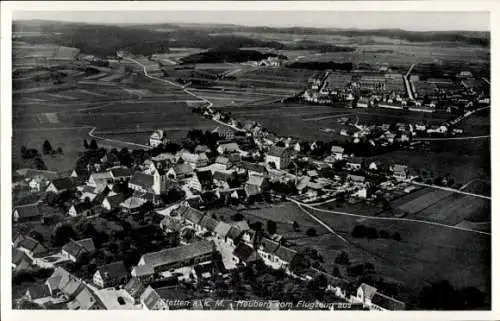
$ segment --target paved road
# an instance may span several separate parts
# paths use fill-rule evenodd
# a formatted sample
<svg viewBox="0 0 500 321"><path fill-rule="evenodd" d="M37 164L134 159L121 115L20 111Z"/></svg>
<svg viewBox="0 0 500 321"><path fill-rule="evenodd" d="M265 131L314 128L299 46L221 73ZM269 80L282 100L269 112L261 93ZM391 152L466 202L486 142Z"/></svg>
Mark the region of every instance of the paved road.
<svg viewBox="0 0 500 321"><path fill-rule="evenodd" d="M411 219L405 218L383 217L379 217L362 215L351 213L335 211L317 208L307 204L292 199L288 199L300 207L304 207L318 211L337 215L341 215L361 218L373 220L396 221L410 222L415 223L431 225L445 228L475 233L485 235L491 235L491 233L455 226L449 225L444 224L431 221ZM309 214L313 217L315 215Z"/></svg>

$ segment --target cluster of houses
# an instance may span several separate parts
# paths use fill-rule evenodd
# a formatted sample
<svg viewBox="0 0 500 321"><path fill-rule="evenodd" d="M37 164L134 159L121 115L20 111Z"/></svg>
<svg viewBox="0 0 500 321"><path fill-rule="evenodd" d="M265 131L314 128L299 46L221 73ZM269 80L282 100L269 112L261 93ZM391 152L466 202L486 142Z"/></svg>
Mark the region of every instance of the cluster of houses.
<svg viewBox="0 0 500 321"><path fill-rule="evenodd" d="M304 281L310 280L320 274L325 276L328 283L327 291L332 291L341 299L355 303L362 303L365 308L376 310L404 310L404 303L378 292L375 288L362 283L355 295L346 295L346 281L312 268L298 275L289 267L297 256L297 252L285 246L278 236L265 237L250 228L246 220L229 223L220 221L201 211L190 207L187 201L155 211L164 217L160 224L166 236L173 234L182 240L179 246L143 254L135 267L128 269L122 261L114 262L97 267L91 281L84 281L57 265L52 275L43 283L28 288L23 298L44 308L51 309L55 308L77 310L130 309L165 310L176 307L169 306L170 298L178 298L172 283L188 282L195 283L201 280L210 280L215 272L226 279L230 277L230 271L241 266L260 260L269 267L282 270L289 275ZM91 238L79 240L70 240L58 254L51 254L73 262L80 262L85 255L92 255L96 250ZM27 268L35 262L29 260L32 255L23 245L13 251L13 269ZM193 235L188 242L181 236L188 232Z"/></svg>
<svg viewBox="0 0 500 321"><path fill-rule="evenodd" d="M469 84L475 80L470 72L464 71L456 76L460 81L460 86L455 86L451 80L445 79L432 79L420 80L417 75L407 76L382 69L374 73L368 73L357 70L349 73L327 71L316 74L309 79L308 86L301 96L303 100L313 103L330 104L337 102L346 102L348 108L381 108L405 110L430 113L437 111L440 105L447 107L439 109L449 113L455 112L460 105L464 112L474 106L475 103L486 105L490 104L489 97L484 93L475 91L474 86ZM429 90L420 89L421 87L430 88ZM415 84L419 84L416 91Z"/></svg>

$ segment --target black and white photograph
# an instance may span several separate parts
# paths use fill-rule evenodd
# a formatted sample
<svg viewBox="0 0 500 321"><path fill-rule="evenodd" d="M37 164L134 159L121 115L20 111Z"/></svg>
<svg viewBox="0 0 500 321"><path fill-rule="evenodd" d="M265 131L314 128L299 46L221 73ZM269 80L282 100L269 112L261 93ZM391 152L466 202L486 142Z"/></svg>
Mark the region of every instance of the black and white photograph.
<svg viewBox="0 0 500 321"><path fill-rule="evenodd" d="M8 188L10 212L2 212L2 229L10 234L2 248L11 260L9 300L2 308L14 310L126 310L389 311L489 311L493 309L491 105L491 19L489 10L450 11L368 10L303 9L289 12L285 2L274 4L283 10L250 9L201 10L192 5L189 10L151 9L144 5L140 10L100 9L89 4L82 10L63 9L11 10L10 67L1 70L11 74L11 91L1 88L9 97L9 118L2 117L2 126L11 121L8 149L2 145L2 158L8 157L10 176L2 176L2 188Z"/></svg>

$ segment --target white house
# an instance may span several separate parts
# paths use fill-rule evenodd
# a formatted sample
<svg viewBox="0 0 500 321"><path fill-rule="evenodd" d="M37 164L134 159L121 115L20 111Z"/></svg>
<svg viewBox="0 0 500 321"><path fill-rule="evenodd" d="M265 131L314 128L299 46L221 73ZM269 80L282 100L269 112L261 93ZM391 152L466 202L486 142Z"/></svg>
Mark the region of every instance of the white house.
<svg viewBox="0 0 500 321"><path fill-rule="evenodd" d="M357 288L356 297L353 298L353 301L358 302L363 304L363 306L376 311L392 311L405 310L405 303L383 294L379 292L376 288L364 283Z"/></svg>
<svg viewBox="0 0 500 321"><path fill-rule="evenodd" d="M271 146L270 150L267 153L265 157L265 161L267 165L271 164L272 163L275 165L276 169L286 169L290 162L291 162L292 150L288 148L275 146Z"/></svg>
<svg viewBox="0 0 500 321"><path fill-rule="evenodd" d="M149 141L149 145L153 147L155 147L159 146L159 145L167 142L166 135L167 134L163 131L165 130L157 129L151 135Z"/></svg>
<svg viewBox="0 0 500 321"><path fill-rule="evenodd" d="M344 148L340 146L332 146L331 148L331 152L334 157L336 160L340 160L343 159L344 153Z"/></svg>

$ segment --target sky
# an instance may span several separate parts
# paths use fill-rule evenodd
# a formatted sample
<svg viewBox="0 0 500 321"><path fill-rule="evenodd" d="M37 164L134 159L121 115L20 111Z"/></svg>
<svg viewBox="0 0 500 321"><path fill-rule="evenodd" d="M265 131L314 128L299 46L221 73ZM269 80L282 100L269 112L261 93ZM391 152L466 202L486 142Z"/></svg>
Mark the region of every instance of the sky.
<svg viewBox="0 0 500 321"><path fill-rule="evenodd" d="M435 31L458 30L485 31L490 30L489 12L436 12L360 11L356 12L352 11L139 11L13 11L13 20L29 20L34 19L67 21L93 23L192 23L209 23L234 24L250 26L290 27L292 26L330 28L378 29L393 28L417 31Z"/></svg>

